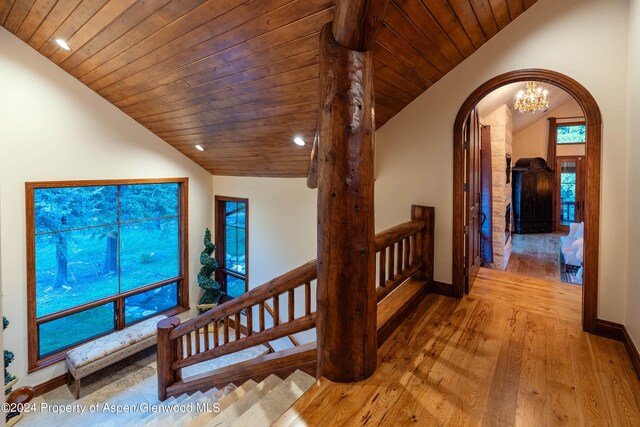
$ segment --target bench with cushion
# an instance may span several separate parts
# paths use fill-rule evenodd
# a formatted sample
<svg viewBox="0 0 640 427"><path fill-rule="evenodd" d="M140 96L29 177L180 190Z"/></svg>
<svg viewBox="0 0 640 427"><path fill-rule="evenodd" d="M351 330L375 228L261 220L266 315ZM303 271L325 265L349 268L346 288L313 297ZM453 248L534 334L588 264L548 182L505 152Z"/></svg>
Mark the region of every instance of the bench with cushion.
<svg viewBox="0 0 640 427"><path fill-rule="evenodd" d="M80 398L80 380L88 375L156 344L157 330L157 323L167 316L159 315L92 341L78 347L68 352L66 356L66 363L69 373L75 379L75 399Z"/></svg>

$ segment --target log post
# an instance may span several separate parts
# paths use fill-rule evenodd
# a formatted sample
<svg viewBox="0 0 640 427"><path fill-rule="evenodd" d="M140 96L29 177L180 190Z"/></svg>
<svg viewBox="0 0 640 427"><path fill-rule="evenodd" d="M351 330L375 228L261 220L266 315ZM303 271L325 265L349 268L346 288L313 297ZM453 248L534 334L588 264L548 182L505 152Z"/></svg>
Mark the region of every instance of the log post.
<svg viewBox="0 0 640 427"><path fill-rule="evenodd" d="M167 388L175 383L177 379L176 372L171 369L173 363L177 360L176 341L171 341L169 335L174 328L180 324L180 320L177 316L161 320L157 325L157 368L158 390L158 397L160 401L164 401L167 397Z"/></svg>
<svg viewBox="0 0 640 427"><path fill-rule="evenodd" d="M425 224L423 229L417 234L416 239L415 255L422 265L415 278L422 281L426 281L429 288L433 280L434 266L434 225L435 215L433 207L429 207L416 205L411 205L411 219L423 219Z"/></svg>
<svg viewBox="0 0 640 427"><path fill-rule="evenodd" d="M320 56L321 110L319 127L320 141L318 155L318 306L317 314L318 352L318 373L333 381L348 382L365 379L375 371L377 365L375 267L374 193L373 174L373 66L371 53L353 51L336 44L329 24L323 29Z"/></svg>

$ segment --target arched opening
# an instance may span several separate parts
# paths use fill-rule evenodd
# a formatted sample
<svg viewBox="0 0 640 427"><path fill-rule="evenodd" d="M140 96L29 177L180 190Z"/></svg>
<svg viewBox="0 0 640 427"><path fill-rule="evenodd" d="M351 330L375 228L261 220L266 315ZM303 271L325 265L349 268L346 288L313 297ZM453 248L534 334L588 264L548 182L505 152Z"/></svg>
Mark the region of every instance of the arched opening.
<svg viewBox="0 0 640 427"><path fill-rule="evenodd" d="M589 184L585 192L586 203L584 217L585 228L584 247L583 300L582 320L583 329L588 332L595 333L597 325L599 234L600 186L601 156L601 116L599 108L593 96L579 83L566 75L553 71L541 69L524 69L505 73L488 81L475 90L464 102L458 113L454 125L453 192L453 286L455 295L461 297L464 293L465 241L464 223L465 207L465 156L463 142L464 134L463 129L468 116L481 99L493 91L507 84L526 81L535 81L552 84L566 91L577 101L584 113L587 133L586 140L586 180Z"/></svg>

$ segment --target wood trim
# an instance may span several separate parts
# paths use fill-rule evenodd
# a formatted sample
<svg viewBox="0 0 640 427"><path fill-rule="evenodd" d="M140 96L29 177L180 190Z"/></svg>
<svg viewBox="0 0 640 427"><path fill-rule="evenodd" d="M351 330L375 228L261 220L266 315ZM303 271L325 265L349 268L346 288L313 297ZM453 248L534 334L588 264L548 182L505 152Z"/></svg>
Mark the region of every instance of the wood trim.
<svg viewBox="0 0 640 427"><path fill-rule="evenodd" d="M587 129L586 156L587 160L586 179L589 184L586 189L585 232L585 255L583 295L583 329L587 332L595 333L596 329L598 294L599 231L600 211L600 189L602 126L601 114L597 103L588 90L575 80L563 74L553 71L541 69L524 69L505 73L488 81L475 90L463 103L455 120L453 131L453 268L452 272L454 296L461 297L464 289L464 194L463 190L464 176L464 157L462 129L467 116L480 100L496 89L511 83L532 80L555 85L572 95L584 112Z"/></svg>
<svg viewBox="0 0 640 427"><path fill-rule="evenodd" d="M625 338L624 325L617 323L600 319L596 319L596 327L594 332L591 332L596 335L604 337L618 341L624 342Z"/></svg>
<svg viewBox="0 0 640 427"><path fill-rule="evenodd" d="M629 333L625 325L601 319L597 319L594 334L607 338L622 342L625 346L631 362L638 377L640 380L640 353Z"/></svg>
<svg viewBox="0 0 640 427"><path fill-rule="evenodd" d="M185 184L183 183L188 183L189 177L180 177L178 178L163 178L141 179L116 179L94 180L81 180L59 181L38 181L26 182L25 185L29 188L60 188L86 186L99 186L122 185L149 184L174 183Z"/></svg>
<svg viewBox="0 0 640 427"><path fill-rule="evenodd" d="M575 161L576 165L576 212L574 222L579 223L583 221L584 214L585 196L584 198L586 183L584 172L584 167L586 156L555 156L556 162L553 169L553 217L554 231L569 232L569 226L562 223L560 192L560 182L559 175L562 169L558 166L561 161Z"/></svg>
<svg viewBox="0 0 640 427"><path fill-rule="evenodd" d="M569 126L586 125L585 120L576 121L562 122L557 122L557 120L553 122L555 127L554 130L554 138L556 147L559 146L583 145L587 142L580 142L560 143L557 142L557 128L560 127ZM553 118L556 119L558 118Z"/></svg>
<svg viewBox="0 0 640 427"><path fill-rule="evenodd" d="M452 284L449 284L437 281L433 281L429 289L430 293L441 295L449 297L456 297L455 290Z"/></svg>
<svg viewBox="0 0 640 427"><path fill-rule="evenodd" d="M226 274L234 277L243 279L245 282L245 294L249 289L249 261L250 257L249 246L249 221L250 217L249 210L249 199L239 197L215 195L214 200L214 207L215 239L216 250L215 257L219 267L216 273L216 280L221 284L223 292L227 292ZM227 202L237 202L245 204L245 272L244 276L234 272L231 272L224 267L224 259L226 237L224 233L226 221L223 220L226 218L226 212L223 205Z"/></svg>
<svg viewBox="0 0 640 427"><path fill-rule="evenodd" d="M60 351L44 357L36 361L36 365L29 368L27 372L31 373L60 362L65 359L67 352L86 343L88 341L85 341L66 348ZM156 315L162 314L168 317L172 317L184 312L189 311L189 307L182 307L178 306L164 312L157 313ZM110 331L108 332L91 338L92 340L112 333L115 331ZM146 318L130 324L125 327L128 327L138 322L146 320Z"/></svg>
<svg viewBox="0 0 640 427"><path fill-rule="evenodd" d="M557 159L556 140L557 134L556 123L557 119L553 117L548 118L547 154L546 159L547 163L547 167L551 168L554 172L551 178L551 183L553 191L552 210L552 229L556 231L561 224L558 213L560 209L559 198L560 194L558 180L556 179Z"/></svg>
<svg viewBox="0 0 640 427"><path fill-rule="evenodd" d="M624 341L623 341L629 355L632 364L639 379L640 379L640 352L636 346L627 329L623 324Z"/></svg>
<svg viewBox="0 0 640 427"><path fill-rule="evenodd" d="M426 227L424 218L417 218L404 223L400 224L376 234L375 239L375 250L378 252L418 233L418 232Z"/></svg>
<svg viewBox="0 0 640 427"><path fill-rule="evenodd" d="M35 397L43 395L55 389L67 384L67 373L60 375L49 380L34 387L35 393Z"/></svg>
<svg viewBox="0 0 640 427"><path fill-rule="evenodd" d="M189 297L189 214L189 200L188 193L189 181L186 177L184 180L180 181L179 208L180 213L179 224L182 239L179 239L180 249L180 265L182 278L182 282L178 288L179 305L187 310L190 306Z"/></svg>
<svg viewBox="0 0 640 427"><path fill-rule="evenodd" d="M38 350L38 329L36 321L36 289L35 252L35 213L34 190L37 184L31 183L25 183L26 215L26 241L27 277L27 288L28 346L28 372L31 372L39 367ZM48 362L45 366L52 364ZM47 363L43 360L42 362Z"/></svg>
<svg viewBox="0 0 640 427"><path fill-rule="evenodd" d="M384 343L413 312L420 303L428 294L427 289L424 282L408 280L401 285L396 291L383 300L378 305L377 334L377 343L379 349ZM391 313L388 315L384 314Z"/></svg>
<svg viewBox="0 0 640 427"><path fill-rule="evenodd" d="M39 350L38 337L38 325L47 321L51 321L108 303L114 302L115 306L114 315L115 330L124 329L124 316L118 316L119 321L115 322L116 315L118 311L122 312L124 298L174 282L178 282L178 306L159 314L175 314L189 310L188 268L188 177L173 178L132 179L112 180L35 181L25 183L26 217L27 299L28 333L28 374L35 371L59 362L64 359L66 352L88 341L84 341L75 345L38 359ZM36 319L36 277L35 270L35 221L34 190L44 188L56 188L150 184L162 184L165 183L179 183L179 227L182 238L179 242L180 264L180 275L169 279L78 306L74 307ZM107 335L114 331L110 331L99 336Z"/></svg>
<svg viewBox="0 0 640 427"><path fill-rule="evenodd" d="M181 282L182 278L180 277L170 279L148 285L118 294L66 309L61 311L46 315L36 319L36 324L38 325L52 321L64 317L84 311L112 302L117 302L118 300L127 298L131 296L135 295L173 283ZM134 322L129 325L133 324L138 322Z"/></svg>

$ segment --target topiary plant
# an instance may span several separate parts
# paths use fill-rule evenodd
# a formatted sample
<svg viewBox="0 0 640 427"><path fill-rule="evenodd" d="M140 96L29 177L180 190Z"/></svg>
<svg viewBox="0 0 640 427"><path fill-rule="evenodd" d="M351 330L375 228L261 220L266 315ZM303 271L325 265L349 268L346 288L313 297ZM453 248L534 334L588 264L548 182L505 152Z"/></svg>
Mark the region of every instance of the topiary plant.
<svg viewBox="0 0 640 427"><path fill-rule="evenodd" d="M201 253L200 260L202 267L198 275L198 286L204 290L204 292L197 305L199 314L202 314L216 305L224 294L219 283L212 279L212 275L218 268L218 264L216 260L212 255L215 250L215 244L212 243L210 230L207 227L204 237L204 249Z"/></svg>
<svg viewBox="0 0 640 427"><path fill-rule="evenodd" d="M14 360L14 355L11 351L4 350L4 370L5 386L15 380L16 378L15 376L9 373L7 369L9 364ZM3 316L3 331L8 327L9 323L8 319ZM11 387L7 387L5 390L5 394L8 395L11 391Z"/></svg>

